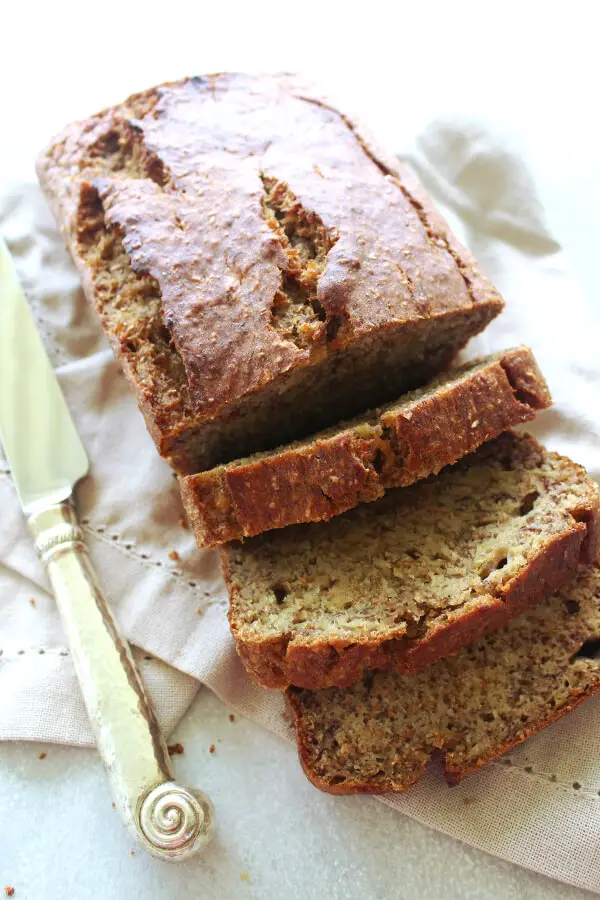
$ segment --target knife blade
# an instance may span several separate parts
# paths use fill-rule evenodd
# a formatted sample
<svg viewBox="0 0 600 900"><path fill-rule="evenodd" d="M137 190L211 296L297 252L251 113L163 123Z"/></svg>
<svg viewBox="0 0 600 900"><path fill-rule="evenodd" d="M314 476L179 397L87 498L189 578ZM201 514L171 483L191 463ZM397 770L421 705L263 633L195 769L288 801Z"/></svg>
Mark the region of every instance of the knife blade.
<svg viewBox="0 0 600 900"><path fill-rule="evenodd" d="M0 434L24 512L30 516L38 508L62 501L70 496L77 481L88 472L88 459L41 341L30 310L25 300L11 258L4 242L0 239L0 283L2 287L2 301L0 305Z"/></svg>
<svg viewBox="0 0 600 900"><path fill-rule="evenodd" d="M168 751L130 651L105 600L90 561L72 501L73 488L89 469L88 459L33 320L6 246L0 237L0 435L24 513L38 553L46 567L70 647L71 655L98 747L118 807L124 819L144 848L157 858L174 861L190 857L208 845L214 834L214 812L210 799L201 792L175 783Z"/></svg>

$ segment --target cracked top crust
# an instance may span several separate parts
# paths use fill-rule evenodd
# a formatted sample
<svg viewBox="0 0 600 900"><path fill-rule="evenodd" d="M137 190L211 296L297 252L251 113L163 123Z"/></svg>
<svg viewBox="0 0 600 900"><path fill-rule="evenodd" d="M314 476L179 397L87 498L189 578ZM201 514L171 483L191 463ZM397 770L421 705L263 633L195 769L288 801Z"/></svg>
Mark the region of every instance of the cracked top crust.
<svg viewBox="0 0 600 900"><path fill-rule="evenodd" d="M156 281L167 329L183 363L192 404L198 412L208 414L272 382L294 368L309 365L371 333L395 327L488 306L498 313L503 303L406 172L372 145L345 116L302 88L293 77L222 75L188 79L148 91L64 131L39 161L40 177L53 194L66 231L86 228L81 211L96 203L108 227L118 231L134 271Z"/></svg>

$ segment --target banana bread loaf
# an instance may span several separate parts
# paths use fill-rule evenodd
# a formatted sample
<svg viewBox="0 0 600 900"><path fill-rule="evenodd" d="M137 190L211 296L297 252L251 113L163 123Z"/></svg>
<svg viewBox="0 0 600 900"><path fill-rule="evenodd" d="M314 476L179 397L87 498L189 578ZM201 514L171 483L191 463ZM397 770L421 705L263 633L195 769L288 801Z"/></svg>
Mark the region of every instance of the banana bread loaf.
<svg viewBox="0 0 600 900"><path fill-rule="evenodd" d="M446 777L451 784L512 747L566 713L600 688L600 570L594 566L581 566L574 580L557 594L529 610L497 632L483 637L454 657L442 660L416 674L369 673L348 689L331 688L315 692L291 688L288 695L294 719L301 762L309 779L320 789L333 793L401 791L419 779L435 751L444 755Z"/></svg>
<svg viewBox="0 0 600 900"><path fill-rule="evenodd" d="M458 349L502 309L502 300L450 232L410 173L373 146L349 119L289 76L217 75L187 79L146 91L67 129L54 140L38 161L38 174L92 302L132 384L158 449L181 474L195 472L305 435L417 387L446 366Z"/></svg>
<svg viewBox="0 0 600 900"><path fill-rule="evenodd" d="M469 363L440 376L428 385L380 409L370 411L352 421L335 426L308 439L179 480L187 515L200 546L212 546L301 522L327 520L363 502L376 500L392 487L405 486L437 472L510 427L534 418L535 411L550 406L550 394L529 348L521 347Z"/></svg>
<svg viewBox="0 0 600 900"><path fill-rule="evenodd" d="M223 547L224 572L230 595L230 623L238 651L252 679L268 687L285 687L292 684L313 689L351 684L368 668L415 671L441 657L450 655L564 585L576 570L578 560L594 561L598 548L598 488L581 467L541 447L534 439L507 432L441 473L406 488L396 488L374 503L364 504L325 523L294 526Z"/></svg>

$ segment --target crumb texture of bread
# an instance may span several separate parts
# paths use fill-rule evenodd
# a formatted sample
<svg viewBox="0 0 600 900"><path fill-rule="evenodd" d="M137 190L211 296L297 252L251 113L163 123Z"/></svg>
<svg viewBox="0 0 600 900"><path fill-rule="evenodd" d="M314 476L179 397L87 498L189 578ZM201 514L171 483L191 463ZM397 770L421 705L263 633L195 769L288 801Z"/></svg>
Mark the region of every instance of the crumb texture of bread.
<svg viewBox="0 0 600 900"><path fill-rule="evenodd" d="M557 591L574 573L580 560L592 562L598 551L598 488L581 467L541 447L532 437L507 432L438 474L409 487L392 490L377 502L362 505L325 523L299 525L223 546L223 566L230 597L230 621L238 652L252 678L267 687L284 687L292 684L313 689L351 684L367 669L417 670L443 656L453 654L485 632L500 627L526 607Z"/></svg>
<svg viewBox="0 0 600 900"><path fill-rule="evenodd" d="M369 673L348 689L332 688L314 692L293 688L288 691L302 764L309 779L321 789L335 793L401 791L419 779L434 753L443 753L447 780L452 784L569 711L600 688L600 571L597 566L581 566L571 584L494 633L482 638L457 654L410 676L387 672Z"/></svg>
<svg viewBox="0 0 600 900"><path fill-rule="evenodd" d="M460 347L500 312L503 303L465 248L460 246L409 172L366 139L351 120L287 76L218 75L185 79L147 91L64 130L39 159L38 174L93 304L133 386L157 446L179 472L189 473L293 439L412 389L445 367Z"/></svg>
<svg viewBox="0 0 600 900"><path fill-rule="evenodd" d="M385 406L297 442L181 479L180 484L184 504L199 546L214 546L298 523L327 520L360 504L378 499L390 488L405 486L436 473L509 428L534 418L536 411L551 405L548 388L529 348L520 347L470 362L441 376L424 386Z"/></svg>

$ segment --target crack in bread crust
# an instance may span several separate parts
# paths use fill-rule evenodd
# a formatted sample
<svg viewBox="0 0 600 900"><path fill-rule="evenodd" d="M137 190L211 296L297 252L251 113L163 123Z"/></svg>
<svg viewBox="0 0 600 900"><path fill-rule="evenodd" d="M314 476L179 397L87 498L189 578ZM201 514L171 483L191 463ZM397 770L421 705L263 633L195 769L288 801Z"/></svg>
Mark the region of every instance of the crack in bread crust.
<svg viewBox="0 0 600 900"><path fill-rule="evenodd" d="M274 296L271 314L271 323L286 339L291 340L300 348L309 347L314 356L316 345L335 341L342 319L323 308L317 297L318 280L326 267L328 253L340 236L329 233L318 215L305 209L286 183L260 172L265 195L262 200L263 216L271 229L279 238L287 260L287 266L282 272L281 286Z"/></svg>

